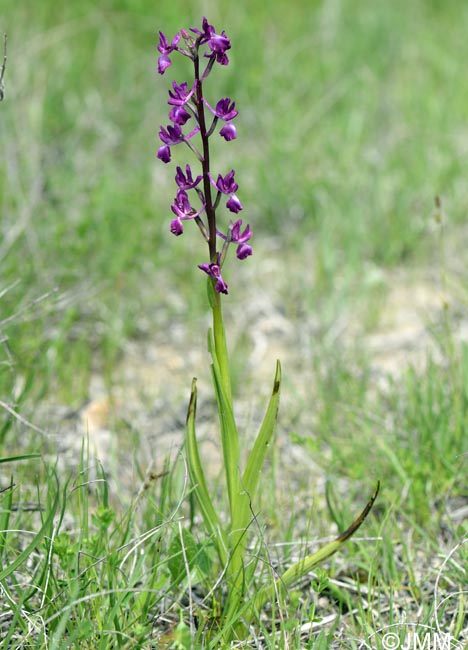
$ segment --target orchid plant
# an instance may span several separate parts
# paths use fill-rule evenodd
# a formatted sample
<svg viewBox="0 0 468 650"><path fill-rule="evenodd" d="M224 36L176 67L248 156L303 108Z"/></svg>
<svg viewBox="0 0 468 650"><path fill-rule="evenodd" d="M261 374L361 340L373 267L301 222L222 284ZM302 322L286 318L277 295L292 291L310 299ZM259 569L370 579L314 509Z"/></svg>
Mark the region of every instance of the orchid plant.
<svg viewBox="0 0 468 650"><path fill-rule="evenodd" d="M176 167L176 195L171 206L174 216L169 228L176 237L183 235L187 222L194 221L207 245L207 259L197 265L208 277L208 292L213 324L208 334L208 346L212 361L211 368L219 418L224 471L226 480L229 516L226 522L220 517L214 503L206 480L195 431L197 396L196 380L193 379L186 426L185 445L188 469L193 491L207 531L213 540L227 586L228 596L223 606L223 613L232 628L232 634L242 634L267 601L285 595L289 587L334 553L358 528L369 512L377 495L378 486L361 514L342 535L313 554L303 558L284 572L274 583L264 585L252 599L249 591L254 569L246 562L247 532L254 517L255 499L262 467L274 436L280 397L281 367L277 361L272 393L263 420L243 470L241 464L239 436L234 413L228 352L222 313L222 297L228 294L228 285L224 276L224 269L231 244L235 244L237 260L244 261L252 254L250 225L245 225L240 217L223 224L222 207L237 217L244 207L237 195L238 187L234 169L216 174L212 171L209 140L217 134L228 143L238 138L234 121L238 114L235 102L229 97L219 99L213 106L204 95L204 83L216 66L228 66L231 42L225 32L217 33L207 19L203 18L201 29L192 28L178 32L171 41L160 31L158 71L163 76L171 66L171 55L182 55L190 61L194 74L190 81L172 82L168 100L170 124L159 131L161 144L156 156L164 163L170 163L173 147L184 144L198 165L198 171L194 172L188 163L184 169Z"/></svg>

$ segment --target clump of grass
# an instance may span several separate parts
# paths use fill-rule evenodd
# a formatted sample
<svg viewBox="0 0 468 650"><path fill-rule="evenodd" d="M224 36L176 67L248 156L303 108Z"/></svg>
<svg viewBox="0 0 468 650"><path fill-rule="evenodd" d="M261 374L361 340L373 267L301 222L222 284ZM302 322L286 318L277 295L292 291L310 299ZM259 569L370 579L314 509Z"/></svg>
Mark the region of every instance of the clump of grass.
<svg viewBox="0 0 468 650"><path fill-rule="evenodd" d="M13 480L1 493L0 582L3 596L2 639L4 646L46 648L80 647L85 648L144 647L160 626L158 622L163 603L167 603L166 622L173 598L177 598L179 574L174 568L174 542L167 541L177 539L179 514L177 507L169 518L161 513L160 507L167 497L167 479L163 478L158 502L149 496L151 485L142 486L142 494L123 510L111 505L106 478L101 471L91 480L89 473L88 458L83 455L76 475L61 483L54 468L36 461L36 484L27 484L17 478L35 473L31 466L26 474L12 468ZM31 456L25 454L23 458L2 458L2 468L11 467L20 460L31 463Z"/></svg>

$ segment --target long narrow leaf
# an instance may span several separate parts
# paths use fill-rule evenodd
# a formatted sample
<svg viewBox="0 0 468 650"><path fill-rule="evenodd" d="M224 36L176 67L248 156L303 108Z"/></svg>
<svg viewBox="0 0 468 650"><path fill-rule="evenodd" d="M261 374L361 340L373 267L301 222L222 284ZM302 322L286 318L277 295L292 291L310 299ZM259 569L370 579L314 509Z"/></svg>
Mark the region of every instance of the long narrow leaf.
<svg viewBox="0 0 468 650"><path fill-rule="evenodd" d="M231 588L229 599L231 606L235 606L243 592L244 568L244 560L246 541L245 528L239 528L235 523L239 514L248 508L248 494L241 488L239 438L231 401L224 387L213 335L209 331L208 344L213 362L211 368L220 421L223 456L230 510L230 525L228 541L230 550L228 576Z"/></svg>
<svg viewBox="0 0 468 650"><path fill-rule="evenodd" d="M202 515L208 530L215 540L221 563L224 565L227 559L226 540L218 517L215 511L208 491L200 457L196 436L195 425L197 398L196 379L194 378L192 382L192 387L186 423L186 449L189 474Z"/></svg>
<svg viewBox="0 0 468 650"><path fill-rule="evenodd" d="M254 600L253 609L250 613L252 615L255 610L259 611L266 602L273 599L276 593L284 593L287 589L301 578L338 551L341 546L355 533L362 524L368 515L377 497L380 487L380 482L377 482L374 492L361 513L346 530L334 540L325 545L314 553L301 559L293 565L277 580L275 585L263 588L256 596Z"/></svg>
<svg viewBox="0 0 468 650"><path fill-rule="evenodd" d="M237 528L246 528L250 518L249 505L254 498L258 484L260 474L264 464L276 426L280 397L281 371L281 366L279 361L277 361L276 369L272 393L263 421L252 449L250 453L242 479L242 488L248 496L248 501L244 500L241 507L236 513L235 523Z"/></svg>

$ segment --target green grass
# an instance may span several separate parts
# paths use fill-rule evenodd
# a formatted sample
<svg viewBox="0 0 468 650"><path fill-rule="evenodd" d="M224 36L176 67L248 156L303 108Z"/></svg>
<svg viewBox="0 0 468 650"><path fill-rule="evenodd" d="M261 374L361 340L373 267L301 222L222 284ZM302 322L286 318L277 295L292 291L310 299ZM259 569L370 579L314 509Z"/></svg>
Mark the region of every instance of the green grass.
<svg viewBox="0 0 468 650"><path fill-rule="evenodd" d="M70 466L58 454L60 436L46 437L25 423L65 435L67 426L50 416L54 406L74 410L94 396L90 380L98 375L109 391L116 385L130 344L146 349L155 340L177 350L184 359L205 346L206 286L196 267L206 253L191 231L176 241L168 232L173 173L155 159L168 79L182 80L187 69L176 63L162 80L156 73L156 34L197 24L203 14L232 38L232 65L209 78L209 91L236 99L238 140L212 152L221 173L235 167L245 214L254 231L254 256L235 274L234 263L227 271L231 292L225 306L228 335L232 336L234 392L247 412L245 422L255 421L272 379L259 386L260 363L247 361L264 333L260 326L271 314L290 323L297 346L283 362L284 380L279 447L265 476L251 553L258 556L258 585L314 548L314 540L342 532L364 504L378 478L383 483L379 500L358 537L319 574L291 591L289 601L264 610L244 647L357 648L364 637L407 617L408 624L434 624L436 598L452 597L439 610L442 629L461 639L466 625L466 575L466 506L468 352L454 335L466 318L466 246L468 85L466 79L468 4L455 0L375 3L369 0L262 2L151 3L147 0L55 3L3 0L0 9L0 33L9 33L4 101L0 105L0 399L10 410L0 407L0 459L38 453L43 456L0 463L0 642L6 647L89 648L216 647L223 583L204 601L217 575L212 546L194 513L181 459L156 478L147 478L148 444L137 421L116 423L121 463L133 467L130 484L119 484L119 466L95 470L86 452ZM416 370L403 363L394 379L377 375L366 336L378 327L388 294L401 273L408 282L417 274L449 292L446 324L429 321L437 347ZM185 410L178 397L189 393L190 375L164 407L177 418ZM445 240L433 218L435 195L443 198ZM207 394L201 408L207 422L215 416ZM276 334L266 331L267 344L273 349ZM186 164L185 152L176 153L177 162ZM161 463L156 447L148 452Z"/></svg>

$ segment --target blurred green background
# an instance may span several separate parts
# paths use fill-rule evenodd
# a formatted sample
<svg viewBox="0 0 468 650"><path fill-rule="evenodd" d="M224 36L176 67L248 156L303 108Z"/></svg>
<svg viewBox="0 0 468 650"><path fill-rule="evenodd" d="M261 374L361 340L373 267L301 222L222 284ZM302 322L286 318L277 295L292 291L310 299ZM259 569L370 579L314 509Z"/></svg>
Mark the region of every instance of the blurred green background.
<svg viewBox="0 0 468 650"><path fill-rule="evenodd" d="M290 290L279 296L290 319L306 316L360 292L370 276L390 267L432 264L434 196L442 196L455 240L463 241L468 191L466 176L468 157L468 3L463 0L354 0L198 2L133 0L52 2L48 0L1 0L0 31L8 33L8 63L5 78L5 99L0 106L0 321L2 333L0 388L6 399L19 400L18 378L33 372L34 393L44 394L53 389L61 399L77 403L86 395L91 367L110 376L124 341L169 326L177 318L194 323L205 312L205 286L195 265L206 258L203 244L193 230L177 240L168 232L175 165L165 166L156 159L159 124L167 124L167 88L172 79L183 81L190 72L184 61L175 62L162 79L157 73L157 31L162 30L171 38L178 29L199 24L203 15L232 39L231 66L214 70L206 87L213 100L230 95L239 110L237 141L214 144L215 172L235 168L245 217L254 230L255 257L245 263L255 270L261 255L277 265L278 272L290 277ZM228 273L231 290L228 309L241 310L243 301L270 290L259 269L254 283L245 284L233 261ZM179 165L188 161L185 148L173 156Z"/></svg>

